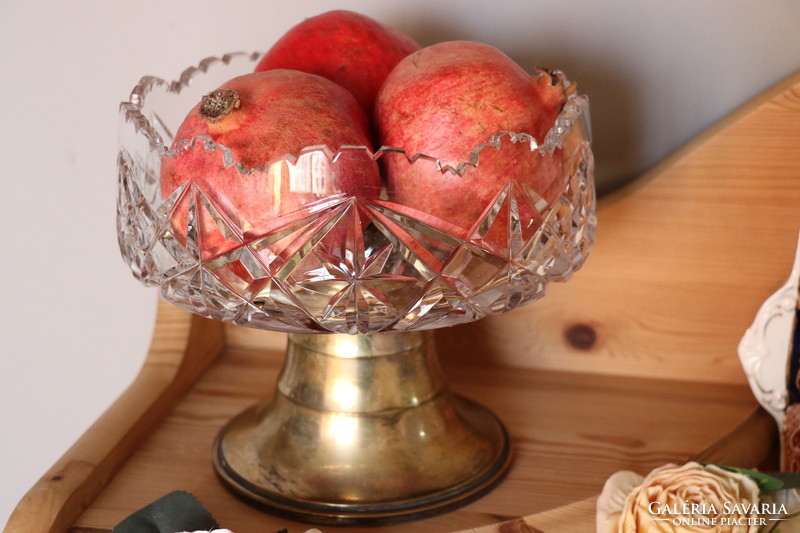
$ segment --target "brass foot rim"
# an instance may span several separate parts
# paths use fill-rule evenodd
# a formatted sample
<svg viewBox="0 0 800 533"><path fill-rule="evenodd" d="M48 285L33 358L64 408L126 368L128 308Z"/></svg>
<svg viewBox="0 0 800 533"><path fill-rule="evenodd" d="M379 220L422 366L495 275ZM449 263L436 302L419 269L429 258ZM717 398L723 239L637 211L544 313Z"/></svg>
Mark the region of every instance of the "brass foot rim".
<svg viewBox="0 0 800 533"><path fill-rule="evenodd" d="M502 444L495 460L478 475L458 485L422 497L390 502L364 503L325 503L289 498L267 491L244 478L231 468L224 456L221 443L225 433L225 427L219 434L213 448L213 461L216 472L229 490L249 504L289 519L324 525L378 525L410 521L426 518L451 511L475 501L495 487L502 480L511 464L512 456L508 432L502 422L490 411L466 398L459 396L459 400L484 411L497 425L502 435Z"/></svg>

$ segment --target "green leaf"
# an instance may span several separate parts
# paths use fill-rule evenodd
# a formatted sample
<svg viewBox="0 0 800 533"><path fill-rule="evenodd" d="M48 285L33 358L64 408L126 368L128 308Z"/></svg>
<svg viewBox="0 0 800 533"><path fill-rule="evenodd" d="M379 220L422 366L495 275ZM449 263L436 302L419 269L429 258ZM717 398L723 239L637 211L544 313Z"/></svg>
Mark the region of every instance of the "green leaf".
<svg viewBox="0 0 800 533"><path fill-rule="evenodd" d="M774 473L768 474L748 469L717 464L709 463L700 463L704 465L712 464L717 467L725 470L742 474L752 479L757 485L761 493L769 492L785 488L796 488L800 487L800 474L789 474L787 475L796 478L796 480L783 477L785 473Z"/></svg>

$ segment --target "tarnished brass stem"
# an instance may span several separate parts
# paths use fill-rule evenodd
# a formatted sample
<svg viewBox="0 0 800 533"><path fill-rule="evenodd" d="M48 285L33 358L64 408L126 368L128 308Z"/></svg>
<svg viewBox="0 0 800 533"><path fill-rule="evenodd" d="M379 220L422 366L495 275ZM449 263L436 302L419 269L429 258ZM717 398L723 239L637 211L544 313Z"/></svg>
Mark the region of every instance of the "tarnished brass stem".
<svg viewBox="0 0 800 533"><path fill-rule="evenodd" d="M428 332L364 335L293 334L289 338L287 358L273 398L243 412L223 429L215 447L215 464L220 475L235 490L255 502L283 514L320 523L388 522L424 516L464 504L494 485L508 465L508 439L502 424L486 409L449 392L436 355L432 333Z"/></svg>

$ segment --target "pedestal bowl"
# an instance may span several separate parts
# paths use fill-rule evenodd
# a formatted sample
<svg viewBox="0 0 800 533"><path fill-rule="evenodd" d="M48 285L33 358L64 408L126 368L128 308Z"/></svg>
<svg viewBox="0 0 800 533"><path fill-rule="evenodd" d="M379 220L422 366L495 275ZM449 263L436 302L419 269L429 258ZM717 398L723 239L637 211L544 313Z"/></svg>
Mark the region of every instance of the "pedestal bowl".
<svg viewBox="0 0 800 533"><path fill-rule="evenodd" d="M440 161L435 154L408 154L401 147L313 146L266 163L262 169L243 169L226 148L201 137L177 142L172 136L189 109L228 79L252 71L258 55L232 54L205 60L173 82L145 76L121 106L117 224L121 253L135 277L148 286L156 286L165 300L190 312L240 326L288 332L286 363L273 394L225 424L212 448L213 463L222 481L239 495L274 512L317 523L380 523L411 519L445 511L478 498L500 480L510 462L511 450L506 428L492 412L466 398L451 393L437 360L432 331L512 310L543 297L549 282L566 280L584 263L593 243L596 218L587 98L573 93L542 144L525 132L497 132L472 149L468 161ZM443 176L464 180L465 188L482 173L481 156L489 151L525 164L526 157L557 162L563 187L555 198L546 199L523 178L499 183L480 215L468 228L400 203L386 187L355 195L338 189L336 177L353 168L382 164L385 158L403 158L408 165L435 165ZM224 200L200 176L168 192L160 184L161 163L187 150L202 150L222 167L234 167L272 193L266 208L275 213L266 224Z"/></svg>

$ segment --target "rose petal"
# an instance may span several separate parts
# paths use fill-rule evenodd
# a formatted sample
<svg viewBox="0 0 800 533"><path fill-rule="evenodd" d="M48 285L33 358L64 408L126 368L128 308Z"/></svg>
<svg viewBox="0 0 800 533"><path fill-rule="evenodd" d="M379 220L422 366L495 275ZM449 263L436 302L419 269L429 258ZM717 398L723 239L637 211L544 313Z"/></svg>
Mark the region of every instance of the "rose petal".
<svg viewBox="0 0 800 533"><path fill-rule="evenodd" d="M596 519L597 533L613 533L617 531L619 519L626 499L628 495L631 491L642 483L644 477L634 472L628 471L619 471L608 478L597 501Z"/></svg>

